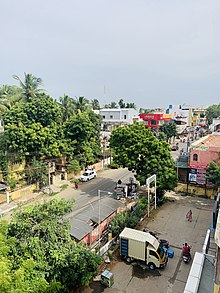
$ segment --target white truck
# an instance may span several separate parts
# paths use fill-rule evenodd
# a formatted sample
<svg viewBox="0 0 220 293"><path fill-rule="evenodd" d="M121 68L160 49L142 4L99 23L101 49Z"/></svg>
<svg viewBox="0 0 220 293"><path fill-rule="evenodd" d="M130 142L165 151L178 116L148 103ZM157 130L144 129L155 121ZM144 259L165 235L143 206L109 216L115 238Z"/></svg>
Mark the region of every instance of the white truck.
<svg viewBox="0 0 220 293"><path fill-rule="evenodd" d="M149 233L129 228L124 228L124 229L119 236L120 238L120 255L128 262L132 262L133 260L137 260L144 261L152 271L156 268L160 268L165 267L168 261L168 257L167 253L160 244L160 242L153 236Z"/></svg>

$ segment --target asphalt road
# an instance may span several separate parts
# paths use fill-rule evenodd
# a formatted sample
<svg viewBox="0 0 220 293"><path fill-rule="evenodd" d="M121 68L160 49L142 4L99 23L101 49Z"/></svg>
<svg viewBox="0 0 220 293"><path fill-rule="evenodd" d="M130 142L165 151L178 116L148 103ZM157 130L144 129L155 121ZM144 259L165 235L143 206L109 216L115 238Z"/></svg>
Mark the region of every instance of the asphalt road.
<svg viewBox="0 0 220 293"><path fill-rule="evenodd" d="M134 174L126 169L110 169L106 171L97 171L97 178L93 179L88 182L80 182L78 189L76 190L74 186L63 191L61 197L69 200L71 199L75 199L75 203L73 211L77 213L83 208L89 205L98 200L98 190L105 191L100 193L102 197L111 196L107 193L113 193L116 184L119 179L124 183L128 183L130 177L134 178Z"/></svg>

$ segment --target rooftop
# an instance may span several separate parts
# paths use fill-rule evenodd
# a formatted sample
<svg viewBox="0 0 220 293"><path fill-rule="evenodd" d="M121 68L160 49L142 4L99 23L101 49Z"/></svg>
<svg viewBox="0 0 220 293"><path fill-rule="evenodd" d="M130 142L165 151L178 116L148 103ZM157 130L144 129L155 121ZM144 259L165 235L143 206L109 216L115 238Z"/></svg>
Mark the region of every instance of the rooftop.
<svg viewBox="0 0 220 293"><path fill-rule="evenodd" d="M191 149L202 146L205 147L219 147L220 149L220 133L213 133L215 134L210 134L201 138L193 143L192 142Z"/></svg>
<svg viewBox="0 0 220 293"><path fill-rule="evenodd" d="M93 223L97 225L99 222L99 204L98 199L97 201L92 203L83 209L83 210L76 214L75 212L70 213L67 217L69 219L71 227L70 232L71 235L78 240L79 240L83 239L86 235L94 229L93 224ZM108 197L106 198L102 198L100 202L100 221L102 222L118 209L120 207L124 205L119 201Z"/></svg>

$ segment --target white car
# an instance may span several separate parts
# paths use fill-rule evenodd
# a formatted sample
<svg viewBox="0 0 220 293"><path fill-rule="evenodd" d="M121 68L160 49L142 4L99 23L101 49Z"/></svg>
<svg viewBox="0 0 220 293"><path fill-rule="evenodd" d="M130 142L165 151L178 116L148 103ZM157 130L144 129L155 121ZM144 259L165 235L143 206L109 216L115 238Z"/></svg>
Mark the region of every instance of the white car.
<svg viewBox="0 0 220 293"><path fill-rule="evenodd" d="M88 170L80 176L80 181L88 181L95 178L97 175L95 171L93 170Z"/></svg>

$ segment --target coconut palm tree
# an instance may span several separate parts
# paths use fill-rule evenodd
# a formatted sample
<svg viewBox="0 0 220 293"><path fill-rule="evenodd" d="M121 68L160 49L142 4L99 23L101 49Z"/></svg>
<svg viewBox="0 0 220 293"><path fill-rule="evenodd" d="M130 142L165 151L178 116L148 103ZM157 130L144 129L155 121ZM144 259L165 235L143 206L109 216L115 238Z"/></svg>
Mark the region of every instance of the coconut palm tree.
<svg viewBox="0 0 220 293"><path fill-rule="evenodd" d="M38 88L43 84L41 78L38 78L33 75L28 73L24 73L25 77L23 82L17 75L13 75L13 78L19 81L20 85L20 87L22 90L23 99L28 102L29 101L33 98L37 97L38 93L39 93L45 90Z"/></svg>
<svg viewBox="0 0 220 293"><path fill-rule="evenodd" d="M17 103L21 98L21 92L19 88L15 86L2 85L4 86L0 87L0 116L6 111L11 109L13 105Z"/></svg>
<svg viewBox="0 0 220 293"><path fill-rule="evenodd" d="M62 119L64 123L68 118L70 118L73 113L74 113L75 107L74 103L74 99L65 94L64 95L64 96L59 98L60 103L59 104L61 108L62 112L62 117L63 115Z"/></svg>
<svg viewBox="0 0 220 293"><path fill-rule="evenodd" d="M83 96L82 96L78 98L76 96L76 99L74 101L75 109L76 111L80 110L81 112L85 112L89 110L90 108L91 110L91 106L88 99Z"/></svg>

